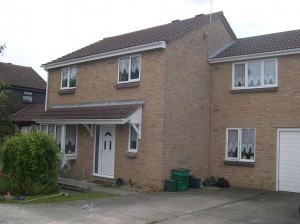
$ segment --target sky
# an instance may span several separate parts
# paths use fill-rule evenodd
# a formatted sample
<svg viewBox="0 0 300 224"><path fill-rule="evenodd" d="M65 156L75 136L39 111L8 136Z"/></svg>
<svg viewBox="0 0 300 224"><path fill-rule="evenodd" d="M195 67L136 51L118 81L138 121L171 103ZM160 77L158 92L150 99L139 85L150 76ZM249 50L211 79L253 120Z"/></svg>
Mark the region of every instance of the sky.
<svg viewBox="0 0 300 224"><path fill-rule="evenodd" d="M260 35L291 30L300 29L300 0L295 0L0 0L0 45L5 43L6 47L2 56L0 54L0 62L11 63L31 67L46 80L47 73L41 65L98 41L106 37L114 36L138 30L168 23L174 20L191 18L198 14L222 11L227 19L231 27L238 38Z"/></svg>

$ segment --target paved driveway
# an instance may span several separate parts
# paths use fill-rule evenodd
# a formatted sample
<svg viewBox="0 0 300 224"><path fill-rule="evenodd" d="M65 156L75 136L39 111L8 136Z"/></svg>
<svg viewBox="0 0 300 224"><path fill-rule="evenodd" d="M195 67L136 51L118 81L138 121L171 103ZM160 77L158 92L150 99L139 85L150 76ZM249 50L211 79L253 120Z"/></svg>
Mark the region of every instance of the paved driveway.
<svg viewBox="0 0 300 224"><path fill-rule="evenodd" d="M157 193L146 193L130 194L104 199L96 199L84 201L77 201L65 203L45 204L0 204L0 224L13 223L31 224L36 223L88 223L115 224L119 223L142 224L151 224L158 223L162 224L193 223L217 224L222 223L270 223L274 224L291 223L300 223L300 215L298 210L300 202L300 194L281 192L269 192L254 190L235 188L224 189L212 188L206 188L177 193L169 193L165 192ZM92 209L82 209L83 204L93 204Z"/></svg>

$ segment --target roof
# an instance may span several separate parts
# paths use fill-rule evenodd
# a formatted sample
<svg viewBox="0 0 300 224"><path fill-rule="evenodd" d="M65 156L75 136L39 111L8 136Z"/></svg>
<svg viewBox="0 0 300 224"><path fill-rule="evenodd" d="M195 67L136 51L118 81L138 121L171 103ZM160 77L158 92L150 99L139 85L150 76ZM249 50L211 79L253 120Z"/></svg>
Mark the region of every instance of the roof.
<svg viewBox="0 0 300 224"><path fill-rule="evenodd" d="M40 114L42 114L45 110L45 106L43 105L31 105L27 107L26 107L12 115L11 117L11 121L16 122L32 122L37 118L38 118Z"/></svg>
<svg viewBox="0 0 300 224"><path fill-rule="evenodd" d="M39 119L51 119L55 120L66 119L70 119L74 120L79 119L125 119L131 115L134 111L138 109L141 105L114 105L110 106L100 106L80 107L58 108L51 108L39 116Z"/></svg>
<svg viewBox="0 0 300 224"><path fill-rule="evenodd" d="M30 67L28 67L17 65L10 63L6 63L0 62L0 81L7 83L7 84L17 86L45 90L46 88L46 83L42 77Z"/></svg>
<svg viewBox="0 0 300 224"><path fill-rule="evenodd" d="M43 65L47 65L60 62L72 60L93 55L96 55L104 53L132 47L163 41L169 42L193 30L206 25L210 23L210 15L201 14L189 19L181 20L177 20L167 24L154 27L146 29L117 36L106 38L64 56L47 63ZM212 21L214 21L221 18L224 22L224 23L235 40L235 35L229 25L222 12L218 12L211 14Z"/></svg>
<svg viewBox="0 0 300 224"><path fill-rule="evenodd" d="M141 122L141 109L145 102L143 99L134 99L132 100L110 101L92 102L82 103L64 104L54 105L42 114L35 120L40 123L49 123L53 122L58 123L60 122L65 123L78 123L85 124L94 123L101 124L106 123L123 124L129 121L134 122L136 121Z"/></svg>
<svg viewBox="0 0 300 224"><path fill-rule="evenodd" d="M228 47L211 58L213 59L223 58L247 55L261 54L273 52L286 51L297 49L300 49L300 30L289 31L283 32L264 35L245 38L238 39L234 42Z"/></svg>

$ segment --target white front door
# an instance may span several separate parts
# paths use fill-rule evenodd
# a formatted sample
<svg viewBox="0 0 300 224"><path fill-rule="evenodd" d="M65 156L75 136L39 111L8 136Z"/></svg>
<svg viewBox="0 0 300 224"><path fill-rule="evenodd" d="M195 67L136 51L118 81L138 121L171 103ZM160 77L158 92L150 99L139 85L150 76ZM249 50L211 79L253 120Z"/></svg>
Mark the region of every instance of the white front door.
<svg viewBox="0 0 300 224"><path fill-rule="evenodd" d="M94 163L95 167L94 173L97 175L102 176L100 177L114 178L114 170L115 148L115 126L101 126L99 127L101 128L97 127L97 137L98 141L96 141L95 155L95 159Z"/></svg>

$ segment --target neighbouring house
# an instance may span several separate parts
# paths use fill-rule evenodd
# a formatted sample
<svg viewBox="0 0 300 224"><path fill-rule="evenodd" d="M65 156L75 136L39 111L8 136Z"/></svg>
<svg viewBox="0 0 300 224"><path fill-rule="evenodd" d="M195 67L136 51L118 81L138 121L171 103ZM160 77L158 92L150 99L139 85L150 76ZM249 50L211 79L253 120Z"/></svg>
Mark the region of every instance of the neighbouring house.
<svg viewBox="0 0 300 224"><path fill-rule="evenodd" d="M36 124L34 120L42 113L45 111L46 86L46 82L31 67L27 67L13 64L0 62L0 81L9 84L14 93L15 98L14 104L11 111L11 121L15 123L18 129L22 131L29 131L32 125Z"/></svg>
<svg viewBox="0 0 300 224"><path fill-rule="evenodd" d="M83 179L113 180L120 178L135 185L152 189L163 189L165 179L169 179L172 168L184 167L190 169L192 174L205 178L206 176L225 177L234 186L248 187L271 190L287 190L282 188L277 188L279 161L281 131L290 130L296 143L300 126L297 122L300 96L297 88L289 88L297 83L299 67L297 61L299 54L299 32L295 31L250 38L237 39L222 12L218 12L211 15L198 15L192 18L183 20L175 20L168 24L104 39L43 65L48 72L47 103L45 112L36 120L40 125L41 129L53 134L69 162L66 176Z"/></svg>
<svg viewBox="0 0 300 224"><path fill-rule="evenodd" d="M213 55L209 60L212 66L212 90L211 119L211 130L210 151L211 165L210 174L217 176L224 176L229 179L233 186L248 187L262 189L300 192L300 71L300 30L291 31L238 39L225 49Z"/></svg>

